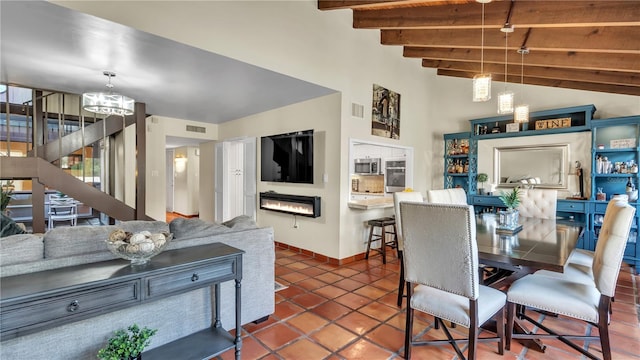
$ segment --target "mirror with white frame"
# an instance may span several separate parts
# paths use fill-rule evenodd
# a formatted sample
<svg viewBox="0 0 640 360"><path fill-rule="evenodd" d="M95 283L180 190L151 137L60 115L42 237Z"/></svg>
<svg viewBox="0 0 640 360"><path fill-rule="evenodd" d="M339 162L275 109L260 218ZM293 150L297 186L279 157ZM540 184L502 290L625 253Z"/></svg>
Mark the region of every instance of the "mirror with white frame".
<svg viewBox="0 0 640 360"><path fill-rule="evenodd" d="M567 172L565 167L569 160L569 144L552 144L550 145L508 147L498 147L494 148L494 178L500 187L511 187L516 186L542 188L568 189Z"/></svg>

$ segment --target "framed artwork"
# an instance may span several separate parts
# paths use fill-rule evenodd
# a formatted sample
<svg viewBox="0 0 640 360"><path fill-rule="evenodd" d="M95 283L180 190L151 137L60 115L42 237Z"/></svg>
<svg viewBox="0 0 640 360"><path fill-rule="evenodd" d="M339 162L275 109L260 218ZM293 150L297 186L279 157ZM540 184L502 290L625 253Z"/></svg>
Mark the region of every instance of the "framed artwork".
<svg viewBox="0 0 640 360"><path fill-rule="evenodd" d="M400 94L389 90L381 86L374 84L373 89L372 115L371 134L388 138L399 139L400 133Z"/></svg>

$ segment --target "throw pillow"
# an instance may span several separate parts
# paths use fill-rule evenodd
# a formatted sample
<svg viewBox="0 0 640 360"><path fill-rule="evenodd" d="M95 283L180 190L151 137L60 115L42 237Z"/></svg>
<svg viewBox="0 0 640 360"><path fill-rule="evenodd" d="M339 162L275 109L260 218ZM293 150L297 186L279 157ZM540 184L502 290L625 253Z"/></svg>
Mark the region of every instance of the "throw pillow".
<svg viewBox="0 0 640 360"><path fill-rule="evenodd" d="M246 215L240 215L228 221L223 223L223 225L236 230L253 229L258 227L254 220L250 217Z"/></svg>
<svg viewBox="0 0 640 360"><path fill-rule="evenodd" d="M231 231L228 227L219 224L207 222L197 218L177 218L170 222L169 226L171 233L173 233L175 240L180 240L206 237Z"/></svg>

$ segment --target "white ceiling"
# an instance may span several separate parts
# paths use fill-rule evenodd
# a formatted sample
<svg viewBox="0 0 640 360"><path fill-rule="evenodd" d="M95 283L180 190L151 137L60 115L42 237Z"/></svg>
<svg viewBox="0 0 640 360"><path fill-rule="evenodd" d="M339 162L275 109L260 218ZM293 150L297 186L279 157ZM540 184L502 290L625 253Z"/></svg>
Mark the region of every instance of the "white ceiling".
<svg viewBox="0 0 640 360"><path fill-rule="evenodd" d="M104 90L107 79L102 73L105 69L118 74L113 80L114 91L145 103L147 113L157 115L217 124L336 92L334 90L150 34L119 24L43 1L2 1L0 3L0 82L35 88L79 94L88 91Z"/></svg>

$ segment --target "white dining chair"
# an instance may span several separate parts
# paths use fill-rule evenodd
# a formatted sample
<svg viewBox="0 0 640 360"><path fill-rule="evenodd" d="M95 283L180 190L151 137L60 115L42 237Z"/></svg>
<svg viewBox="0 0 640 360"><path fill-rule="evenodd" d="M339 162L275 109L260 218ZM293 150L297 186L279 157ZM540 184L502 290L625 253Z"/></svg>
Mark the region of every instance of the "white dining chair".
<svg viewBox="0 0 640 360"><path fill-rule="evenodd" d="M556 217L557 190L549 189L522 189L520 192L520 204L517 209L518 209L520 216L544 219L555 219Z"/></svg>
<svg viewBox="0 0 640 360"><path fill-rule="evenodd" d="M400 272L397 305L402 306L402 299L404 296L404 286L405 282L404 275L403 249L404 249L402 233L402 219L400 215L400 202L424 202L423 195L419 192L406 192L393 192L396 227L396 232L398 256L400 261Z"/></svg>
<svg viewBox="0 0 640 360"><path fill-rule="evenodd" d="M512 284L507 293L507 336L506 345L509 350L511 339L538 339L554 337L587 357L597 359L594 354L589 352L587 346L575 343L570 340L588 341L599 339L604 360L612 360L608 331L611 300L615 294L617 280L629 233L636 209L624 202L614 202L607 210L594 256L592 265L593 277L592 281L576 280L569 276L548 276L537 273L525 276ZM588 323L598 328L597 335L587 335L561 334L526 314L525 307L537 309ZM514 333L515 316L531 323L545 333Z"/></svg>
<svg viewBox="0 0 640 360"><path fill-rule="evenodd" d="M504 319L504 308L506 296L503 292L483 285L479 283L475 214L471 205L458 205L400 202L400 210L404 243L404 263L407 293L407 307L405 337L405 358L410 359L412 346L427 345L451 345L460 358L465 358L457 343L468 343L467 359L476 359L479 327L492 318L496 318L497 336L482 338L482 341L498 341L498 354L503 355ZM413 319L415 310L434 316L434 328L443 330L447 339L422 341L413 339ZM443 320L468 328L469 334L467 339L454 339Z"/></svg>
<svg viewBox="0 0 640 360"><path fill-rule="evenodd" d="M452 189L430 190L427 191L427 203L450 204L467 204L467 194L463 188L450 188Z"/></svg>
<svg viewBox="0 0 640 360"><path fill-rule="evenodd" d="M49 199L48 218L48 229L52 229L55 225L55 222L69 222L71 226L76 226L78 217L77 208L77 201L71 197L51 195Z"/></svg>

